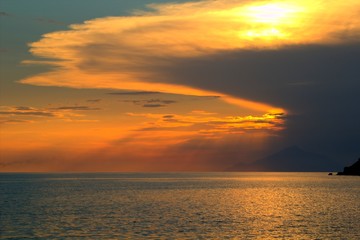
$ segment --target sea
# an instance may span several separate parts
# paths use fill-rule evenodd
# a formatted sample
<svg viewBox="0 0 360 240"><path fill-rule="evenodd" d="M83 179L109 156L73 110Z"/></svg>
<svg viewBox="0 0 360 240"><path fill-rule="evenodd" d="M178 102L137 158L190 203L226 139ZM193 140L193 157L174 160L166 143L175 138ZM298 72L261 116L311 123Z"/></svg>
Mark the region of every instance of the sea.
<svg viewBox="0 0 360 240"><path fill-rule="evenodd" d="M26 174L4 173L0 174L0 239L297 239L360 239L360 176L330 176L326 173L294 173L234 172L232 173L76 173Z"/></svg>

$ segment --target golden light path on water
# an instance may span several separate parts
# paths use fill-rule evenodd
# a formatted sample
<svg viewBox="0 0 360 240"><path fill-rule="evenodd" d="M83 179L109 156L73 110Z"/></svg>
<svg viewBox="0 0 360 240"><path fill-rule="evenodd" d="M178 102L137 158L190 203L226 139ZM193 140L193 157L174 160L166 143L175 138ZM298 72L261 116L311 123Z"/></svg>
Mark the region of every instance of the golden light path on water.
<svg viewBox="0 0 360 240"><path fill-rule="evenodd" d="M28 236L34 238L55 238L61 236L71 238L82 237L86 238L147 239L359 239L359 225L360 204L358 200L360 183L356 177L347 177L340 180L322 173L181 173L145 174L140 173L78 174L67 174L9 175L0 180L11 187L1 189L3 198L3 214L2 218L4 237L15 239L20 239Z"/></svg>

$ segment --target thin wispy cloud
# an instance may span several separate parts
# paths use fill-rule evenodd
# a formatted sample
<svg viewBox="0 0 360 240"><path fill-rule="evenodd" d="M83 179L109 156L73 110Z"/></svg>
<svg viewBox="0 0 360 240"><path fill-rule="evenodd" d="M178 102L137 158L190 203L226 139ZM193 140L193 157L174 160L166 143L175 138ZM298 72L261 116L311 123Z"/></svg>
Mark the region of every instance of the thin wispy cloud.
<svg viewBox="0 0 360 240"><path fill-rule="evenodd" d="M132 103L135 105L141 106L147 108L152 108L165 107L171 104L177 103L177 101L172 100L154 99L149 99L147 100L122 100L122 102L131 103Z"/></svg>
<svg viewBox="0 0 360 240"><path fill-rule="evenodd" d="M0 119L0 123L3 124L16 124L33 123L33 121L27 120L11 119L4 119L6 120Z"/></svg>
<svg viewBox="0 0 360 240"><path fill-rule="evenodd" d="M36 109L28 110L18 110L14 109L16 110L0 111L0 115L9 115L16 116L14 115L27 116L32 116L49 117L53 117L57 116L53 113L45 110L34 110Z"/></svg>
<svg viewBox="0 0 360 240"><path fill-rule="evenodd" d="M155 92L139 91L136 91L132 92L111 92L107 94L114 95L121 95L119 96L124 95L124 96L131 95L146 95L161 94L160 92Z"/></svg>
<svg viewBox="0 0 360 240"><path fill-rule="evenodd" d="M100 108L95 108L87 106L62 106L54 108L39 108L24 106L0 106L0 116L4 116L2 117L5 118L0 121L4 124L13 123L31 123L35 121L40 121L39 117L40 118L48 118L61 119L67 121L88 121L85 119L78 119L85 116L76 112L88 111L92 111L101 110ZM14 116L18 118L22 117L24 119L14 119Z"/></svg>
<svg viewBox="0 0 360 240"><path fill-rule="evenodd" d="M136 131L180 131L184 132L189 131L192 135L215 136L222 137L227 134L243 134L246 132L254 131L265 132L276 132L283 129L284 117L282 114L265 114L261 116L227 116L223 117L212 114L199 114L195 111L185 115L175 114L156 114L148 113L144 114L128 113L129 116L138 117L145 117L152 121L146 122L146 127L137 129Z"/></svg>
<svg viewBox="0 0 360 240"><path fill-rule="evenodd" d="M100 110L100 108L96 108L87 106L60 106L62 107L51 108L54 110L66 110L83 111L89 111Z"/></svg>

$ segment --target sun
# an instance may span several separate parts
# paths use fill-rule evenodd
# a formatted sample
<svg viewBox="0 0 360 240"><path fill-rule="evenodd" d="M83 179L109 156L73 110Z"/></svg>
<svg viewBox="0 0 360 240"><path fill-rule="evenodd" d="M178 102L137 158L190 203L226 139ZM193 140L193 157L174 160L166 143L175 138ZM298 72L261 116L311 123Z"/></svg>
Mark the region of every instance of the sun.
<svg viewBox="0 0 360 240"><path fill-rule="evenodd" d="M293 18L301 9L300 7L293 5L282 3L267 3L269 4L261 5L256 5L248 6L246 10L245 9L247 17L248 15L249 20L255 23L262 23L271 25L275 25L283 23L283 22Z"/></svg>
<svg viewBox="0 0 360 240"><path fill-rule="evenodd" d="M255 4L249 5L244 7L239 10L238 15L242 17L248 25L249 27L246 31L242 31L239 36L243 38L250 39L260 39L267 40L278 39L282 39L290 37L286 30L297 25L299 21L300 13L304 11L304 9L298 5L292 3L276 2L261 4Z"/></svg>

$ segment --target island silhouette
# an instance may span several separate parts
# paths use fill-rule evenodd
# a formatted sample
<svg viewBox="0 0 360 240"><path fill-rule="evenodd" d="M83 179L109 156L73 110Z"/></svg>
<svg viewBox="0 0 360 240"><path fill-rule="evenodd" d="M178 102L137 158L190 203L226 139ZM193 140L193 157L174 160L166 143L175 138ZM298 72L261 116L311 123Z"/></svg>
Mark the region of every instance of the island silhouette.
<svg viewBox="0 0 360 240"><path fill-rule="evenodd" d="M360 157L357 162L356 162L352 165L348 167L344 167L344 168L343 172L338 172L337 175L356 175L360 176Z"/></svg>

